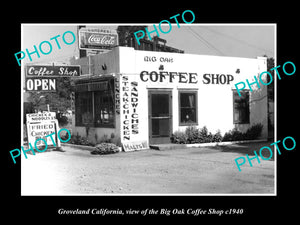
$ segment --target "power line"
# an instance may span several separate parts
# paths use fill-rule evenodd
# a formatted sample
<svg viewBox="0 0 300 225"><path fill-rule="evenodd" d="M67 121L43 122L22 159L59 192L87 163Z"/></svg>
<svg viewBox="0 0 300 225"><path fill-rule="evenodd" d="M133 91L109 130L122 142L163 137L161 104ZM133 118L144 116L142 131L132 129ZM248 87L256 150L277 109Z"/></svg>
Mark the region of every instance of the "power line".
<svg viewBox="0 0 300 225"><path fill-rule="evenodd" d="M262 51L272 53L272 54L275 53L271 50L268 50L260 47L256 45L250 43L243 40L237 39L236 37L226 34L220 32L204 26L202 28L206 29L214 33L228 38L238 42L242 44L246 45L250 47L258 49Z"/></svg>
<svg viewBox="0 0 300 225"><path fill-rule="evenodd" d="M220 54L222 55L226 55L225 54L210 43L198 33L191 28L192 27L187 26L187 27L191 32L195 38L196 37L199 40L209 48L214 50Z"/></svg>
<svg viewBox="0 0 300 225"><path fill-rule="evenodd" d="M206 47L210 49L210 46L197 36L196 35L195 33L190 30L188 30L196 39L200 40L200 42L204 44Z"/></svg>

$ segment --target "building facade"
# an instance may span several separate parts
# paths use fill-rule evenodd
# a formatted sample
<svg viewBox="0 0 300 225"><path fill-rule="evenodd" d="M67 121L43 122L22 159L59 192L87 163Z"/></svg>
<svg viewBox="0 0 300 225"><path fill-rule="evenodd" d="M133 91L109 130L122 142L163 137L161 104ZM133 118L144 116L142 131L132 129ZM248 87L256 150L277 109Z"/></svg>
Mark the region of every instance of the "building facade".
<svg viewBox="0 0 300 225"><path fill-rule="evenodd" d="M268 139L268 121L267 86L261 85L261 89L252 84L252 92L248 87L243 90L240 97L237 92L234 84L247 80L254 82L254 77L267 70L266 57L259 57L255 59L231 57L187 54L136 50L130 47L117 47L107 53L73 60L72 64L81 66L83 76L75 79L75 117L73 123L73 134L88 138L91 142L98 143L104 135L119 138L123 145L136 146L142 148L150 144L169 143L171 134L177 131L184 131L188 126L207 127L209 131L215 132L219 129L222 134L234 128L244 132L252 125L259 123L263 125L261 139ZM267 79L263 75L262 79Z"/></svg>

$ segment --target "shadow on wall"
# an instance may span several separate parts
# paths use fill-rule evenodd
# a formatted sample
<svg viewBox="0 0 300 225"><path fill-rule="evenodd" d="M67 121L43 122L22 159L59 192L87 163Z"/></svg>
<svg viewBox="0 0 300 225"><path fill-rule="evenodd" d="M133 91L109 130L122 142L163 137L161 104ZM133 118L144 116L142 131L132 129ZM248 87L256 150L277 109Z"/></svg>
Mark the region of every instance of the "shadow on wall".
<svg viewBox="0 0 300 225"><path fill-rule="evenodd" d="M268 137L268 97L267 86L264 85L259 83L259 87L256 82L255 84L253 78L253 85L250 86L250 97L249 101L250 119L250 125L256 124L260 123L264 125L262 129L261 135L260 138L263 139L267 139ZM262 78L264 82L267 82L267 77L266 75L262 77ZM257 79L259 79L259 75L256 75ZM247 129L250 127L244 127Z"/></svg>

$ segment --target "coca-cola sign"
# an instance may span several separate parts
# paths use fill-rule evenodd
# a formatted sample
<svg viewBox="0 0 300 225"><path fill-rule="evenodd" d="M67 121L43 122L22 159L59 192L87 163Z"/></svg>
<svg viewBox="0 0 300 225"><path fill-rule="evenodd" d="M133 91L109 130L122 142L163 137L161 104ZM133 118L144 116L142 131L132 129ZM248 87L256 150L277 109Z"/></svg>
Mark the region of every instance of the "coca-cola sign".
<svg viewBox="0 0 300 225"><path fill-rule="evenodd" d="M118 45L118 33L101 32L84 30L80 30L79 33L79 48L82 49L96 49L94 50L101 49L110 49Z"/></svg>
<svg viewBox="0 0 300 225"><path fill-rule="evenodd" d="M116 40L114 36L104 35L91 35L88 40L89 43L92 44L110 45L114 45L116 41Z"/></svg>

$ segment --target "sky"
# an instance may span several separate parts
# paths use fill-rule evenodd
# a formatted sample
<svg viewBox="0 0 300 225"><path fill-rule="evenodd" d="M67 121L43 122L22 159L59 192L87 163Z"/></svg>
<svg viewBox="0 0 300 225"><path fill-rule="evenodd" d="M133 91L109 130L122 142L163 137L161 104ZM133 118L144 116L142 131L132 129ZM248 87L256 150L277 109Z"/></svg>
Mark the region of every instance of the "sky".
<svg viewBox="0 0 300 225"><path fill-rule="evenodd" d="M209 55L229 56L254 58L265 54L270 57L274 57L274 36L275 30L273 25L246 25L243 26L239 25L210 25L202 25L182 26L178 29L175 25L169 34L168 41L168 45L173 45L180 49L185 50L185 53Z"/></svg>
<svg viewBox="0 0 300 225"><path fill-rule="evenodd" d="M276 28L274 24L188 24L180 24L180 28L174 23L171 30L168 34L164 34L160 33L160 37L167 40L167 45L179 49L184 50L186 54L213 55L239 57L254 58L265 55L269 57L275 57ZM31 62L27 56L22 62L29 63L38 63L61 62L65 62L71 57L78 54L78 45L76 41L74 44L68 45L64 44L61 38L64 32L71 31L77 35L77 24L22 24L21 52L26 49L30 52L34 51L33 44L38 48L39 44L44 41L49 41L52 45L52 52L48 55L40 54L40 59L33 53ZM107 29L116 29L119 24L87 24L87 27L97 27ZM61 35L58 39L62 49L58 49L54 40L49 39L58 35ZM153 24L147 24L149 31L153 30ZM163 30L167 31L169 27L166 24L166 27L162 26ZM44 51L47 51L47 46L44 44Z"/></svg>

